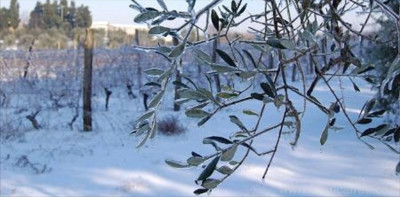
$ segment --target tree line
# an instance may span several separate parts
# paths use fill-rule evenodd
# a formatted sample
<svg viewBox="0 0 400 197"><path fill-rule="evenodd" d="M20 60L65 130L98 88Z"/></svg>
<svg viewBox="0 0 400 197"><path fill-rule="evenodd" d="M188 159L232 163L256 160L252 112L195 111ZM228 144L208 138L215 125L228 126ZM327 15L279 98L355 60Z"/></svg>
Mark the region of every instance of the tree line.
<svg viewBox="0 0 400 197"><path fill-rule="evenodd" d="M8 8L0 8L0 49L5 49L9 48L26 50L32 46L37 49L63 49L75 47L79 43L83 42L85 35L85 29L90 27L93 21L89 7L82 5L78 5L73 1L63 0L55 1L37 2L34 8L30 12L29 19L24 22L20 17L20 8L18 0L11 0ZM120 30L109 34L102 30L95 30L95 47L116 48L124 44L132 43L134 39L132 35L127 35L126 32ZM149 41L152 39L144 34L146 37L140 38Z"/></svg>
<svg viewBox="0 0 400 197"><path fill-rule="evenodd" d="M18 26L20 22L19 11L19 3L16 1L18 0L11 0L9 8L0 8L0 19L1 17L0 24L0 30L6 29L8 28L12 28L16 29Z"/></svg>
<svg viewBox="0 0 400 197"><path fill-rule="evenodd" d="M0 8L0 15L2 19L6 19L0 21L0 31L14 31L21 25L30 29L36 29L34 28L45 29L60 28L70 32L73 28L86 28L91 26L92 20L91 14L89 8L83 5L77 7L74 1L68 2L68 0L55 1L51 2L48 0L45 3L37 2L34 8L30 13L29 23L24 26L21 22L19 10L19 4L17 0L11 0L9 8Z"/></svg>
<svg viewBox="0 0 400 197"><path fill-rule="evenodd" d="M31 12L28 26L30 29L34 28L47 29L56 28L60 28L68 32L75 28L87 28L91 26L92 20L91 14L89 8L83 5L76 7L74 0L68 5L68 0L62 0L59 2L55 1L51 3L50 0L47 0L46 3L37 2L35 8ZM72 36L74 34L69 34Z"/></svg>

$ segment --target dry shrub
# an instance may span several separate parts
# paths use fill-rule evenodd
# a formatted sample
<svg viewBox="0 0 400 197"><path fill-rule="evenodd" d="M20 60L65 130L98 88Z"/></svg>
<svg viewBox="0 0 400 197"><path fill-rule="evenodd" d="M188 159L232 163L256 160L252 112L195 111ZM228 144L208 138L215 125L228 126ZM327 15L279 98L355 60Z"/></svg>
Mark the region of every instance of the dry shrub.
<svg viewBox="0 0 400 197"><path fill-rule="evenodd" d="M171 116L167 116L160 120L159 120L157 125L158 127L158 131L163 134L169 136L174 135L178 135L183 133L186 129L179 121L179 119L175 116L169 115Z"/></svg>

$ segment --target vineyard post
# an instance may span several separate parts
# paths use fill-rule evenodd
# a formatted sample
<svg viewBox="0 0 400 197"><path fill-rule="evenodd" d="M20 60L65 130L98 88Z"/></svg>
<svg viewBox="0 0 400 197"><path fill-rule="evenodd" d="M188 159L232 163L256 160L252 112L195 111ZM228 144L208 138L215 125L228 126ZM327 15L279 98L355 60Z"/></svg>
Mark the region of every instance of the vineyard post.
<svg viewBox="0 0 400 197"><path fill-rule="evenodd" d="M92 74L93 54L94 34L92 29L86 29L86 35L84 47L84 63L83 84L83 130L86 131L91 131L92 129L92 112L91 105L92 83Z"/></svg>

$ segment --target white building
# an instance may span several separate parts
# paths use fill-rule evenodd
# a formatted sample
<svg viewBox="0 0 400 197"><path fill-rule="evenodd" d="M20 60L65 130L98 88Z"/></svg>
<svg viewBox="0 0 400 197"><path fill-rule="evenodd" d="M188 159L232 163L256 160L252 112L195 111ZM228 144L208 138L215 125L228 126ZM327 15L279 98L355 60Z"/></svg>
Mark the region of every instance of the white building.
<svg viewBox="0 0 400 197"><path fill-rule="evenodd" d="M121 30L128 34L129 35L135 35L136 30L142 30L147 31L148 29L148 27L144 25L140 25L124 24L113 24L107 21L94 21L91 26L92 29L103 29L105 32L107 37L109 31L114 31ZM163 37L166 42L172 42L172 37L170 36L166 37Z"/></svg>
<svg viewBox="0 0 400 197"><path fill-rule="evenodd" d="M135 34L135 30L145 30L149 29L145 26L139 25L120 24L113 24L109 22L105 21L94 21L91 26L91 28L96 29L104 29L107 34L109 30L110 31L114 31L121 30L125 32L129 35L133 35Z"/></svg>

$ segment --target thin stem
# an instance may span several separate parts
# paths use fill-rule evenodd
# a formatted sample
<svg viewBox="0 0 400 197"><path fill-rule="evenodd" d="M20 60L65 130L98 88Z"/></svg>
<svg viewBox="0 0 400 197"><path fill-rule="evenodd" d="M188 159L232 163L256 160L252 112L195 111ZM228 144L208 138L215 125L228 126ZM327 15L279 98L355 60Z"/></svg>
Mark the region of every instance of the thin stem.
<svg viewBox="0 0 400 197"><path fill-rule="evenodd" d="M280 129L278 135L278 137L276 141L275 146L273 150L272 154L264 173L262 177L262 179L266 179L265 178L271 165L276 153L278 149L279 144L281 137L282 132L284 124L286 117L287 111L286 109L281 122L279 125L280 125Z"/></svg>
<svg viewBox="0 0 400 197"><path fill-rule="evenodd" d="M197 21L200 17L202 15L207 12L209 12L210 9L221 2L223 1L221 0L215 0L213 1L209 4L203 8L197 13L195 17L195 21ZM191 21L187 21L189 22L186 22L178 28L177 27L177 31L179 31L183 29L187 24L191 23ZM208 19L209 18L205 19L208 20Z"/></svg>
<svg viewBox="0 0 400 197"><path fill-rule="evenodd" d="M248 156L250 152L250 150L252 149L248 148L247 149L244 156L243 157L239 162L238 165L235 166L233 170L234 171L235 171L241 166ZM263 104L263 106L260 112L260 114L256 125L254 129L254 133L258 128L259 124L264 113L265 108L266 104ZM230 174L229 174L222 178L221 181L223 181L228 178L231 174L234 174L232 173ZM251 139L249 143L249 147L250 146L253 144L254 140L255 139Z"/></svg>

